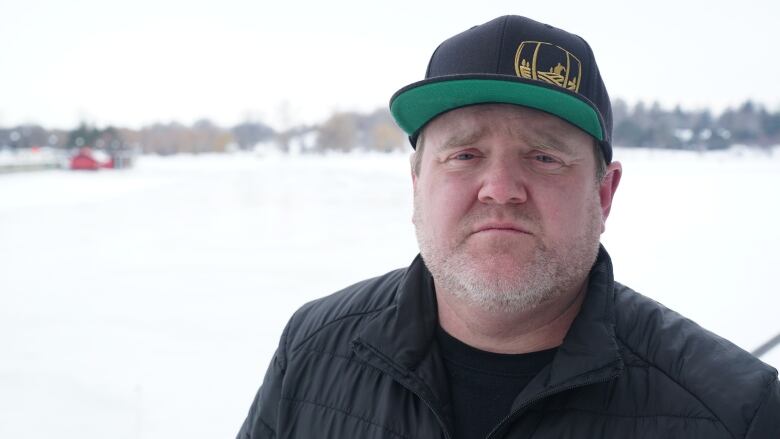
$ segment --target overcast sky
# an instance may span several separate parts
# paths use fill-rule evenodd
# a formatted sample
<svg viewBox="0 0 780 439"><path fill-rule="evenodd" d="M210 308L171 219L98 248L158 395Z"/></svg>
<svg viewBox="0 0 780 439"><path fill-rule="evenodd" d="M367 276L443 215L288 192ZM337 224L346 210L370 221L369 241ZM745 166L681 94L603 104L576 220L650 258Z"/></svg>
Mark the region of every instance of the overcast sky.
<svg viewBox="0 0 780 439"><path fill-rule="evenodd" d="M551 2L398 0L390 2L335 0L324 1L155 0L0 0L0 126L37 122L50 127L69 128L83 120L100 125L112 124L133 127L157 121L190 123L203 117L228 126L247 119L262 119L275 126L320 120L333 110L368 110L385 105L398 88L422 78L431 53L442 40L468 28L504 14L524 15L579 34L591 44L611 96L629 100L659 101L667 107L680 102L685 108L711 107L718 110L751 98L773 109L780 109L780 2L768 0L712 1L657 0L652 2L608 1Z"/></svg>

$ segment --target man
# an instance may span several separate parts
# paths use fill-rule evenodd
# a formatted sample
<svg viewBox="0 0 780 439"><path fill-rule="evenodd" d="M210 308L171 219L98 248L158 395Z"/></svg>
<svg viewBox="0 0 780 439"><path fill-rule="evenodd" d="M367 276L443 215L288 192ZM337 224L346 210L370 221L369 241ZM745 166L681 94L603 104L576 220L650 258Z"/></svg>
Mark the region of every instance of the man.
<svg viewBox="0 0 780 439"><path fill-rule="evenodd" d="M422 255L408 267L355 285L304 306L291 319L239 436L247 438L780 438L780 388L776 371L735 346L613 280L609 255L598 243L623 169L612 160L610 102L590 48L579 36L522 17L508 16L477 26L442 43L432 56L425 79L399 90L391 99L391 112L417 148L412 157L415 227Z"/></svg>

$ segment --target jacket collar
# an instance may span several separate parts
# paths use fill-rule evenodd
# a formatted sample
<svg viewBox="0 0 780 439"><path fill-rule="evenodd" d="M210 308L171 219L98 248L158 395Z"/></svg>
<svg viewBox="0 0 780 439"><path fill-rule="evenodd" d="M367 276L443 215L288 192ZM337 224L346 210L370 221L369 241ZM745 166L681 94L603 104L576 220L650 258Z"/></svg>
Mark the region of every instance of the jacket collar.
<svg viewBox="0 0 780 439"><path fill-rule="evenodd" d="M381 312L363 331L360 338L403 368L409 370L416 370L423 359L428 356L435 338L435 331L438 324L438 315L433 279L419 254L407 270L397 289L394 305Z"/></svg>
<svg viewBox="0 0 780 439"><path fill-rule="evenodd" d="M419 386L419 392L444 406L449 402L445 370L435 339L435 331L438 321L433 279L419 254L407 270L397 290L395 304L379 313L365 328L356 341L355 347L368 347L375 355L380 357L383 368L392 368L394 374L403 384ZM540 395L549 393L555 389L575 387L590 382L607 379L619 373L623 366L614 332L615 313L614 308L614 283L611 260L605 249L600 247L597 259L590 272L586 297L579 312L551 364L540 373L522 392L515 405Z"/></svg>
<svg viewBox="0 0 780 439"><path fill-rule="evenodd" d="M421 397L436 413L445 431L451 431L452 415L446 369L436 341L435 335L438 319L433 279L419 254L406 271L397 288L394 304L381 312L369 323L353 342L353 349L358 356L368 363L390 375L397 381Z"/></svg>
<svg viewBox="0 0 780 439"><path fill-rule="evenodd" d="M598 256L589 274L587 294L578 315L573 322L551 364L546 386L555 386L564 385L579 377L592 376L596 371L603 371L609 375L620 371L623 366L615 334L614 281L611 259L603 246L600 246Z"/></svg>

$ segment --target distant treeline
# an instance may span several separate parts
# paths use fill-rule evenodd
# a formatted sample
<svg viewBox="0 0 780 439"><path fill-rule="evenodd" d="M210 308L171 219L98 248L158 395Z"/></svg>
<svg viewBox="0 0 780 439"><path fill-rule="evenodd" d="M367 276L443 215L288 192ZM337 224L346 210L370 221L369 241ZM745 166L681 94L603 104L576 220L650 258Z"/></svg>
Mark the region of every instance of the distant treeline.
<svg viewBox="0 0 780 439"><path fill-rule="evenodd" d="M388 151L407 148L406 136L398 129L386 109L379 109L370 113L338 112L319 124L307 125L296 125L284 130L276 130L261 121L247 121L230 128L221 127L206 119L198 121L190 126L175 123L150 125L137 130L110 126L101 128L85 123L71 130L49 130L37 125L24 125L11 128L0 128L0 150L49 146L64 149L88 147L110 151L125 150L161 154L216 152L262 148L275 148L284 151L313 152L363 150ZM780 144L780 111L770 111L763 106L749 101L736 108L729 108L717 115L708 110L687 111L679 107L669 110L655 104L638 103L632 106L619 99L613 102L613 143L618 146L705 150L725 148L733 144L764 147Z"/></svg>
<svg viewBox="0 0 780 439"><path fill-rule="evenodd" d="M619 99L613 102L613 143L622 146L652 147L674 149L686 149L705 150L726 148L734 144L762 147L766 147L780 144L780 110L770 111L763 106L747 101L737 108L729 108L716 116L709 110L684 111L679 106L671 110L665 110L656 103L649 106L640 102L632 107Z"/></svg>

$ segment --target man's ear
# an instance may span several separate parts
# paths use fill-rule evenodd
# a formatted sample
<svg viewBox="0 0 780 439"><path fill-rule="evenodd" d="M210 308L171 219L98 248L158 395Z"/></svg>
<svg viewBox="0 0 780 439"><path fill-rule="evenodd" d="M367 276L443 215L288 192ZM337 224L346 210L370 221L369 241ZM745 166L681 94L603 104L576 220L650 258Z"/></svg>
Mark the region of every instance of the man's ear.
<svg viewBox="0 0 780 439"><path fill-rule="evenodd" d="M416 194L417 188L417 180L418 178L414 168L415 168L415 161L417 152L413 151L410 155L409 159L410 165L410 172L412 179L413 190L413 194ZM412 223L415 224L414 214L412 214Z"/></svg>
<svg viewBox="0 0 780 439"><path fill-rule="evenodd" d="M415 166L415 161L417 152L413 151L410 155L409 158L411 177L412 177L413 189L416 189L417 179L417 175L414 168Z"/></svg>
<svg viewBox="0 0 780 439"><path fill-rule="evenodd" d="M622 166L620 162L612 162L607 167L604 176L599 185L599 190L600 204L602 215L602 233L604 232L606 220L610 214L612 202L622 176Z"/></svg>

